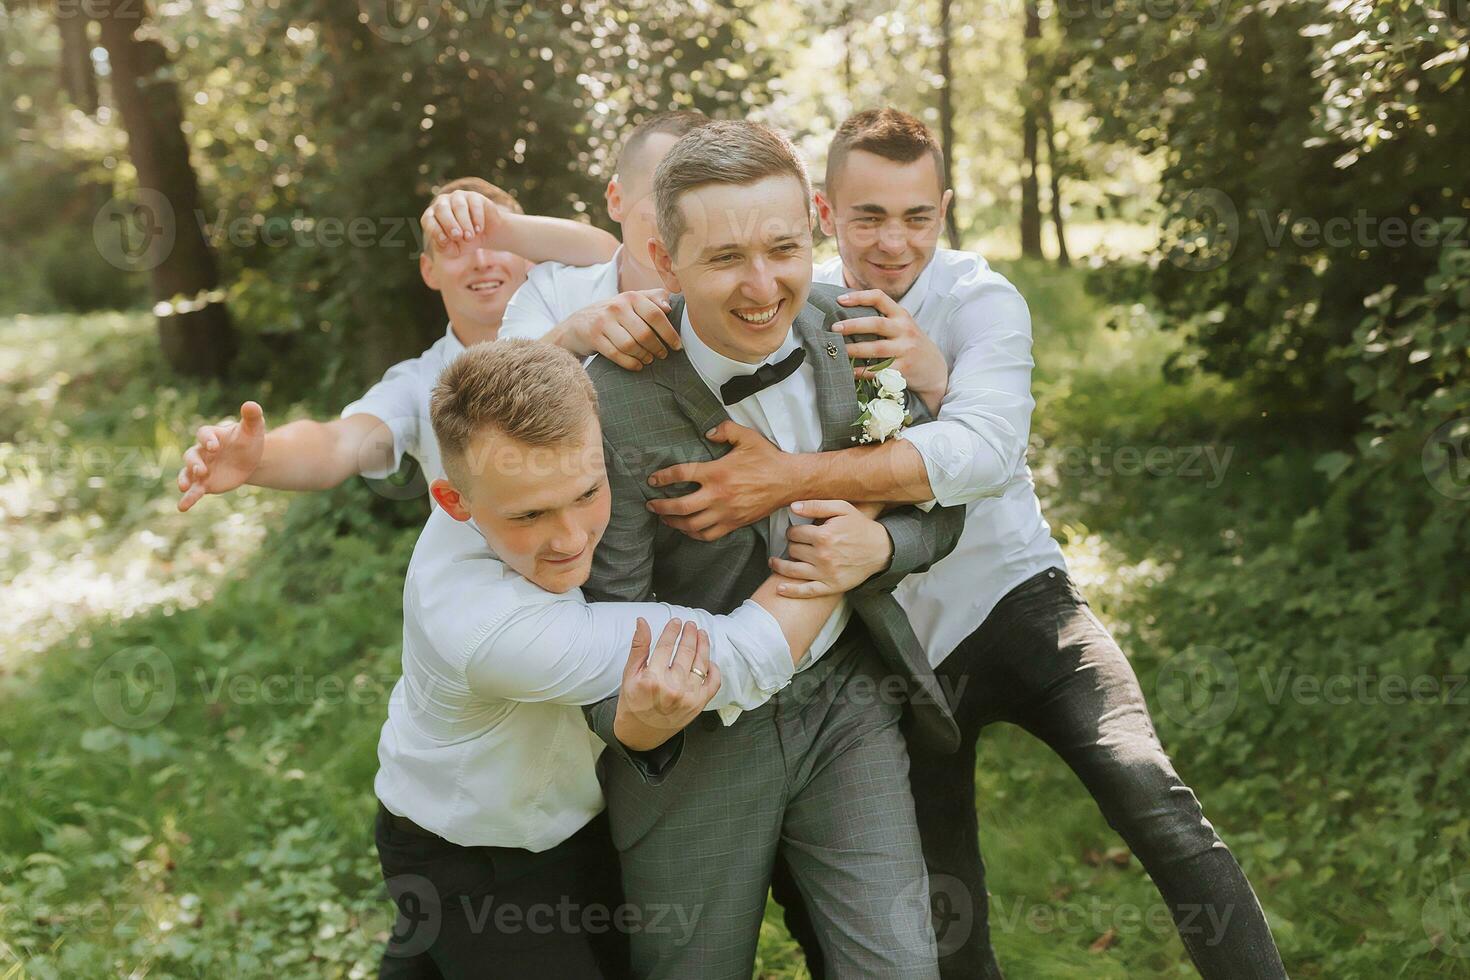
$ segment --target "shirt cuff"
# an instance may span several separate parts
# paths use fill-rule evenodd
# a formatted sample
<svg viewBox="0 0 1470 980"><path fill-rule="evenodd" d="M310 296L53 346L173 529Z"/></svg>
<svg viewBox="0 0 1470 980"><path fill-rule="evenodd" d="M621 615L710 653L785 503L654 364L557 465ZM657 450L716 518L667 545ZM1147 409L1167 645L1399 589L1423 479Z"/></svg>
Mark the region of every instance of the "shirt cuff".
<svg viewBox="0 0 1470 980"><path fill-rule="evenodd" d="M964 447L955 445L945 426L932 424L907 427L900 436L910 442L919 452L924 465L934 499L924 504L915 505L926 512L938 503L946 506L968 502L959 498L965 488L957 476L967 473L968 462L965 458Z"/></svg>
<svg viewBox="0 0 1470 980"><path fill-rule="evenodd" d="M345 407L338 416L344 419L354 415L369 415L377 418L389 427L393 440L393 461L390 467L360 470L360 475L369 479L387 479L397 473L407 446L408 431L412 424L410 420L392 419L394 413L385 411L365 399L359 399Z"/></svg>

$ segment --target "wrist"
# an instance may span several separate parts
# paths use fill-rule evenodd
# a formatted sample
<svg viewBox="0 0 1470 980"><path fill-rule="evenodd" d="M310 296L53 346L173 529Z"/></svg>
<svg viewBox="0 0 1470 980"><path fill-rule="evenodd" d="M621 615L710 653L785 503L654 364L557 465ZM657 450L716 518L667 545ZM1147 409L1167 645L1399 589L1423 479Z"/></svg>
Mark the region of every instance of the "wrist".
<svg viewBox="0 0 1470 980"><path fill-rule="evenodd" d="M657 733L625 712L620 701L614 721L613 730L614 735L622 746L629 751L638 752L650 751L667 740L667 736L660 738Z"/></svg>
<svg viewBox="0 0 1470 980"><path fill-rule="evenodd" d="M810 453L789 453L780 450L773 484L779 495L779 506L787 506L799 500L819 499L825 496L817 490L818 478L816 470L820 460L820 454Z"/></svg>

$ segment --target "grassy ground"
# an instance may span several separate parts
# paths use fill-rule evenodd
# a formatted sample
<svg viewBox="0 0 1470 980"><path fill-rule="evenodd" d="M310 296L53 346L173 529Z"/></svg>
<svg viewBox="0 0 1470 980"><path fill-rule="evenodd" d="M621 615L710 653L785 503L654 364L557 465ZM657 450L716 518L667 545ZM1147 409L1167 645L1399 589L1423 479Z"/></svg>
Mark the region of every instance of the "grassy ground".
<svg viewBox="0 0 1470 980"><path fill-rule="evenodd" d="M170 485L184 439L198 421L231 412L245 392L181 386L162 371L146 316L17 318L0 324L0 572L6 584L0 635L0 977L371 976L387 923L369 831L376 736L397 669L400 582L424 503L358 483L300 499L250 490L178 516ZM1034 465L1050 519L1086 592L1133 657L1167 746L1257 886L1295 978L1470 977L1470 922L1454 900L1470 890L1470 741L1451 678L1470 672L1470 646L1442 571L1456 556L1436 552L1433 539L1363 538L1364 515L1330 502L1307 433L1282 432L1223 383L1164 384L1158 369L1171 344L1142 309L1102 310L1082 291L1080 276L1026 266L1011 269L1034 307L1040 367ZM1152 888L1063 765L1018 731L996 726L983 737L979 792L983 844L991 868L996 946L1014 978L1191 977ZM1354 676L1367 663L1379 674L1439 679L1439 695L1399 703L1355 691L1347 704L1284 691L1280 678ZM772 914L762 935L759 976L802 978L801 958ZM1181 672L1213 683L1180 687Z"/></svg>

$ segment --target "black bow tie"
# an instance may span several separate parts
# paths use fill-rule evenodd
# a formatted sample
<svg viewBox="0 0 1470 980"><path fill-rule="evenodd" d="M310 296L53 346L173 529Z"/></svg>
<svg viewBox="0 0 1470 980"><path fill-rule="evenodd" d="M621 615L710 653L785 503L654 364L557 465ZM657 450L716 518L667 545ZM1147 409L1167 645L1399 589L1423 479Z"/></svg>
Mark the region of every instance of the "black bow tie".
<svg viewBox="0 0 1470 980"><path fill-rule="evenodd" d="M723 384L720 391L723 404L727 406L732 405L781 382L794 373L803 364L806 354L805 348L799 347L779 362L762 364L753 374L735 377Z"/></svg>

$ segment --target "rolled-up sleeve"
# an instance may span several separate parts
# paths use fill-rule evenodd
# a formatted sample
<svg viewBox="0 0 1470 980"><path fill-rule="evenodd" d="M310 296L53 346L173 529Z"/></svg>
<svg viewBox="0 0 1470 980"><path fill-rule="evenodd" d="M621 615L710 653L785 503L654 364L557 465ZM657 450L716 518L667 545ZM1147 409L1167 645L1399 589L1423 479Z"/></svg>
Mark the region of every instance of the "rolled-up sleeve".
<svg viewBox="0 0 1470 980"><path fill-rule="evenodd" d="M920 451L935 499L942 505L962 505L1001 493L1025 457L1034 402L1030 389L1033 366L1031 320L1025 301L1013 287L989 272L962 286L950 297L953 306L947 311L948 351L953 350L948 391L935 421L905 430L903 436Z"/></svg>
<svg viewBox="0 0 1470 980"><path fill-rule="evenodd" d="M392 366L378 382L361 397L343 408L339 417L344 418L360 414L373 415L389 427L393 438L393 460L391 466L363 470L361 475L375 479L382 479L393 475L399 467L405 453L418 455L422 435L421 402L425 388L432 385L436 378L427 376L428 370L421 356Z"/></svg>
<svg viewBox="0 0 1470 980"><path fill-rule="evenodd" d="M649 624L653 644L671 618L694 622L709 634L711 659L720 669L722 685L705 710L721 710L727 724L742 710L758 707L789 682L794 668L789 646L777 621L762 607L750 599L726 616L664 603L640 602L589 603L568 599L519 608L492 628L470 656L467 673L471 688L481 696L526 702L553 702L578 705L594 703L617 693L630 656L637 619L642 618Z"/></svg>

